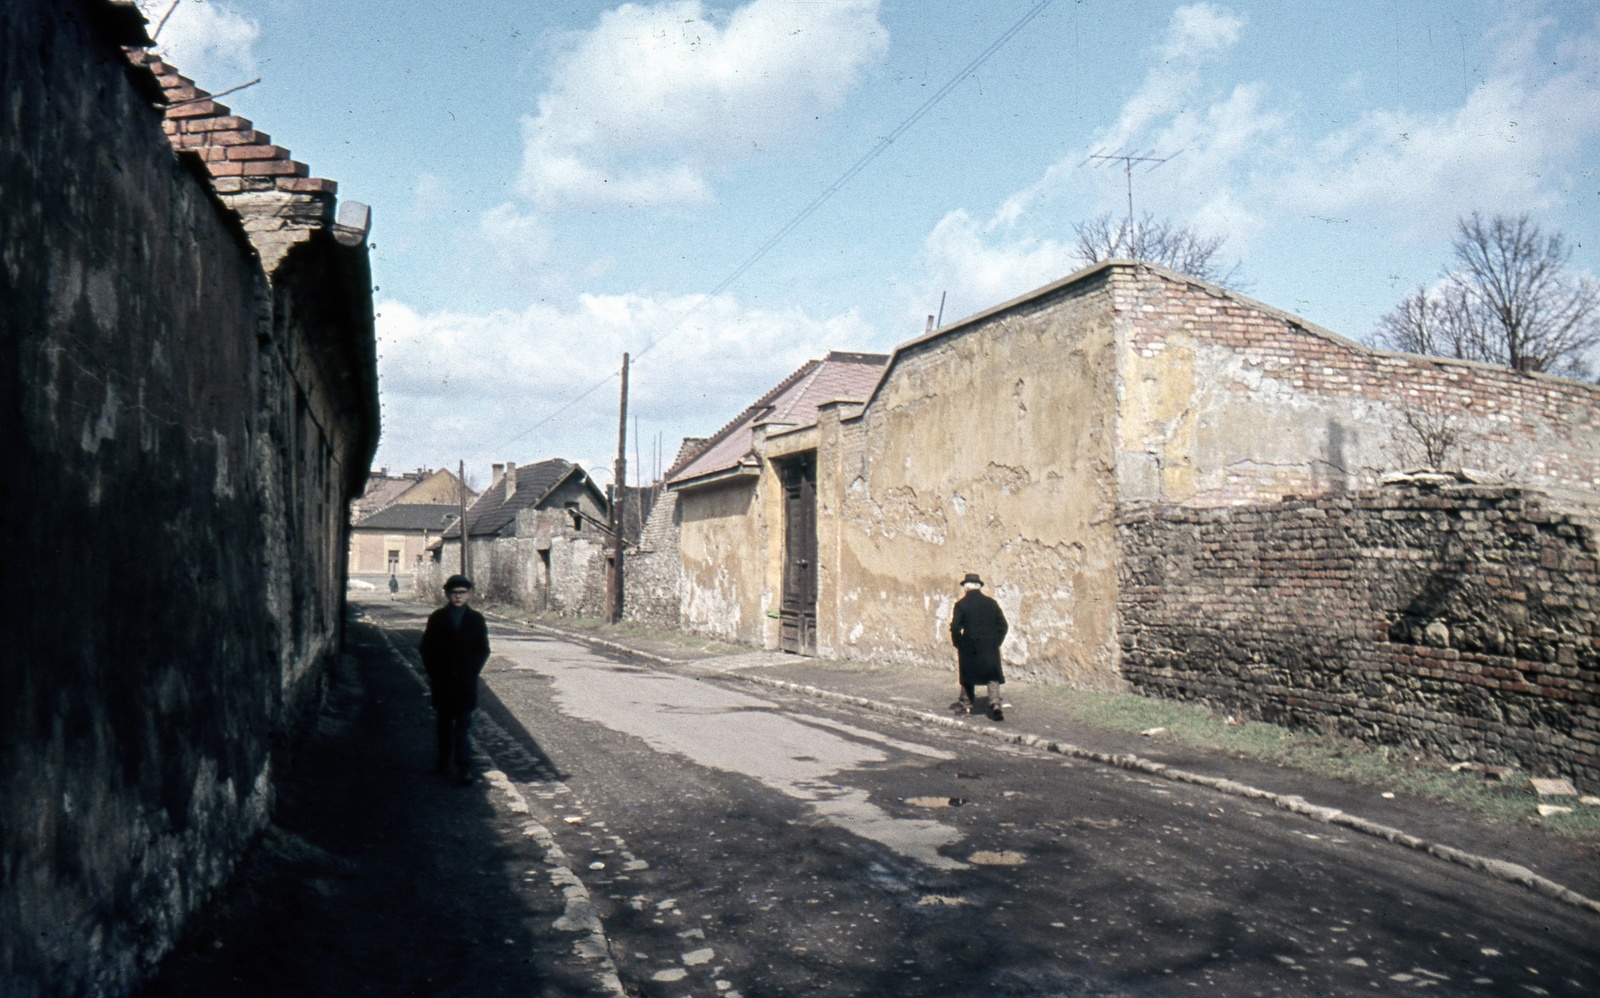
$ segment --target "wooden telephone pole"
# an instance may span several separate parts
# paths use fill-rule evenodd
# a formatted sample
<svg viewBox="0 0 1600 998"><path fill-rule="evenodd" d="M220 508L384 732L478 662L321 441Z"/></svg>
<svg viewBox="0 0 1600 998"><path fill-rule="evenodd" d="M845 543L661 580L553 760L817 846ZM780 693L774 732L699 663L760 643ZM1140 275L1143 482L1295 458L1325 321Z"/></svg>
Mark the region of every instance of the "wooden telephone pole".
<svg viewBox="0 0 1600 998"><path fill-rule="evenodd" d="M623 577L624 539L623 534L626 469L626 432L628 397L629 354L625 352L622 361L618 445L613 481L610 523L612 557L608 566L607 583L607 623L620 623L623 606Z"/></svg>
<svg viewBox="0 0 1600 998"><path fill-rule="evenodd" d="M468 543L467 526L465 518L465 495L466 489L464 471L464 461L458 461L458 498L459 516L458 523L460 528L461 540L460 574L470 579L468 557Z"/></svg>

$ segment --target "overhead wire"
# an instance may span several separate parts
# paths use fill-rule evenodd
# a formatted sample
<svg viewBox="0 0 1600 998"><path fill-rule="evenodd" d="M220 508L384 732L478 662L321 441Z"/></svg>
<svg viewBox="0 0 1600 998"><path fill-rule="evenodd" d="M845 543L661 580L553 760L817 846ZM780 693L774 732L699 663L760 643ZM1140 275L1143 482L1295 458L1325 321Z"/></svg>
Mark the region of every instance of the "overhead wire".
<svg viewBox="0 0 1600 998"><path fill-rule="evenodd" d="M631 356L635 363L661 343L679 332L694 315L733 284L876 159L1027 25L1055 1L1040 0L1003 33L952 76L894 129L883 137L826 188L808 203L707 293L702 296L665 331ZM544 426L620 376L620 367L550 414L504 443L513 443Z"/></svg>

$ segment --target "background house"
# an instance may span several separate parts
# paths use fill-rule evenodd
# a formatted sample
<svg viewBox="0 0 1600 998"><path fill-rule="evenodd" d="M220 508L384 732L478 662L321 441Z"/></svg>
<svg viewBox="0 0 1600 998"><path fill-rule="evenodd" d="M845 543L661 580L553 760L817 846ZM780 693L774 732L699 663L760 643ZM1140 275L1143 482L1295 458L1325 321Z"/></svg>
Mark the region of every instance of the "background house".
<svg viewBox="0 0 1600 998"><path fill-rule="evenodd" d="M447 469L415 471L392 476L385 467L370 472L363 495L351 503L352 519L348 565L349 576L376 584L385 584L390 574L399 574L408 590L413 586L412 574L427 555L428 549L457 518L462 507L473 502L478 496Z"/></svg>
<svg viewBox="0 0 1600 998"><path fill-rule="evenodd" d="M676 498L678 545L682 568L681 623L692 631L736 641L809 653L815 649L817 432L818 408L833 401L865 399L882 372L887 355L831 352L824 359L809 361L704 442L667 475L667 488ZM664 527L648 533L654 539Z"/></svg>
<svg viewBox="0 0 1600 998"><path fill-rule="evenodd" d="M579 465L563 459L552 459L520 467L512 463L493 465L493 482L466 511L467 567L481 599L524 607L530 611L598 615L602 612L606 550L609 544L605 531L609 509L605 495ZM423 599L436 599L444 577L461 570L462 524L446 528L436 560L424 560L425 571L417 573L416 593Z"/></svg>

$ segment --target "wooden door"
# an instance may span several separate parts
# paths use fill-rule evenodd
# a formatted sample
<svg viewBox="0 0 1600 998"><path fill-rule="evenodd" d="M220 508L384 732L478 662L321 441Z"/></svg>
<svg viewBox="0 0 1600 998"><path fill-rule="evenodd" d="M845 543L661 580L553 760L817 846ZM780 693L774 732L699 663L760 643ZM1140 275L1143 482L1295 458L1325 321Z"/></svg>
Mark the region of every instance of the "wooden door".
<svg viewBox="0 0 1600 998"><path fill-rule="evenodd" d="M784 491L784 563L782 599L780 613L780 646L782 650L809 656L816 653L815 633L817 600L816 473L815 457L811 457L782 465L781 475Z"/></svg>

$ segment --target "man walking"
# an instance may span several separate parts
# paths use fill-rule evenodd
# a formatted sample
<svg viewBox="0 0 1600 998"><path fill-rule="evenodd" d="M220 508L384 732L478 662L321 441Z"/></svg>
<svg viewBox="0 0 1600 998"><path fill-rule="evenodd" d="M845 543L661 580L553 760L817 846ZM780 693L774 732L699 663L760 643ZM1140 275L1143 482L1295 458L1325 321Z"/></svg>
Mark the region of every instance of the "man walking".
<svg viewBox="0 0 1600 998"><path fill-rule="evenodd" d="M977 573L968 573L961 582L966 594L956 603L950 625L951 640L958 652L958 678L963 694L956 708L970 714L975 704L974 687L981 682L988 685L989 715L995 721L1003 720L1000 687L1004 682L1000 648L1009 629L1004 613L997 602L982 592L983 582Z"/></svg>
<svg viewBox="0 0 1600 998"><path fill-rule="evenodd" d="M483 616L467 604L474 585L464 575L452 575L443 586L449 602L430 614L420 646L422 659L429 681L432 704L436 713L437 771L452 777L455 784L465 786L473 780L468 736L472 712L476 707L478 677L490 654L486 622Z"/></svg>

